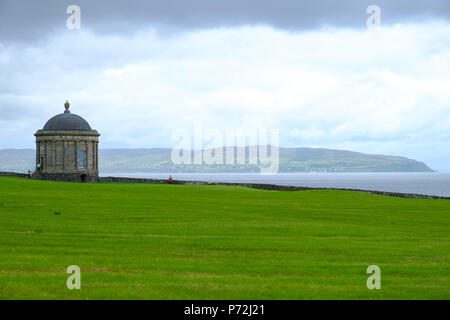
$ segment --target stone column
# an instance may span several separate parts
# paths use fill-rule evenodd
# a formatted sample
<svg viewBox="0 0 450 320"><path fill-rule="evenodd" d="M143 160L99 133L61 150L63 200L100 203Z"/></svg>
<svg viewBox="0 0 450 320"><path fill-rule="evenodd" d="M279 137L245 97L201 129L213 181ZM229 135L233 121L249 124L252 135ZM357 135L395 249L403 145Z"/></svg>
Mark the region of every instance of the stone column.
<svg viewBox="0 0 450 320"><path fill-rule="evenodd" d="M51 154L49 154L50 148L50 141L47 140L46 143L46 148L45 146L46 151L45 160L47 167L47 169L51 169L50 165L51 161Z"/></svg>
<svg viewBox="0 0 450 320"><path fill-rule="evenodd" d="M64 140L63 143L63 171L65 171L66 167L66 156L67 150L66 152L67 148L67 141Z"/></svg>
<svg viewBox="0 0 450 320"><path fill-rule="evenodd" d="M54 139L53 138L52 145L52 164L53 170L56 170L56 143Z"/></svg>
<svg viewBox="0 0 450 320"><path fill-rule="evenodd" d="M95 142L93 141L91 141L91 145L90 143L92 150L92 170L96 171L95 170Z"/></svg>
<svg viewBox="0 0 450 320"><path fill-rule="evenodd" d="M45 171L47 170L47 141L44 141L43 147L44 149L43 160L43 164L41 164L41 168Z"/></svg>
<svg viewBox="0 0 450 320"><path fill-rule="evenodd" d="M38 141L36 141L36 156L35 169L37 164L38 162L39 164L40 154L40 142Z"/></svg>
<svg viewBox="0 0 450 320"><path fill-rule="evenodd" d="M89 156L88 150L89 151L88 145L88 141L85 142L84 157L84 167L86 171L88 170L89 160L88 162Z"/></svg>
<svg viewBox="0 0 450 320"><path fill-rule="evenodd" d="M75 144L75 170L78 170L79 169L78 162L78 141L76 141Z"/></svg>
<svg viewBox="0 0 450 320"><path fill-rule="evenodd" d="M95 147L96 153L95 151L96 159L96 163L95 161L96 165L96 168L95 168L98 173L98 141L96 141L95 143Z"/></svg>

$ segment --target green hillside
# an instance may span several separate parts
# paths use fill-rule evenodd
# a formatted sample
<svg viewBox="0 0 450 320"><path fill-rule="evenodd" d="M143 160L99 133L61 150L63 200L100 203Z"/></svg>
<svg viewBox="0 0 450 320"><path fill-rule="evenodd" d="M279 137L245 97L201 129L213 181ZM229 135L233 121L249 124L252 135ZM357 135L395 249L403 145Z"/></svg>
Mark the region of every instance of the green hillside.
<svg viewBox="0 0 450 320"><path fill-rule="evenodd" d="M428 172L432 171L427 165L421 162L403 157L380 155L372 155L349 151L311 148L280 148L280 163L279 172ZM260 168L255 165L175 165L171 160L171 149L165 148L155 148L151 149L99 149L99 170L104 173L113 172L259 172ZM31 149L5 149L0 151L0 171L8 171L25 172L34 167L35 151ZM246 152L248 160L248 147Z"/></svg>
<svg viewBox="0 0 450 320"><path fill-rule="evenodd" d="M126 299L130 298L173 299L450 299L450 201L396 198L346 191L307 191L285 192L222 186L199 186L104 183L88 184L66 183L0 177L0 299ZM78 265L81 269L81 290L67 290L65 269L70 265ZM366 269L370 264L381 267L381 290L368 290Z"/></svg>

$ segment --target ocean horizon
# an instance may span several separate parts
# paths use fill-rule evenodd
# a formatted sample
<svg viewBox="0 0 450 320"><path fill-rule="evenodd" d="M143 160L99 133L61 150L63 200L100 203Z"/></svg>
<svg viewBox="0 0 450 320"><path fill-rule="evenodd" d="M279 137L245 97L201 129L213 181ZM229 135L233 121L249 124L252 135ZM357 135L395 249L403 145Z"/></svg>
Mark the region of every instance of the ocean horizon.
<svg viewBox="0 0 450 320"><path fill-rule="evenodd" d="M450 172L437 172L415 173L417 172L393 173L280 173L273 175L264 175L257 173L153 173L127 172L115 172L109 173L101 172L100 176L110 176L155 179L168 179L169 175L175 180L240 183L258 183L291 186L306 187L331 188L356 189L390 192L406 193L450 197Z"/></svg>

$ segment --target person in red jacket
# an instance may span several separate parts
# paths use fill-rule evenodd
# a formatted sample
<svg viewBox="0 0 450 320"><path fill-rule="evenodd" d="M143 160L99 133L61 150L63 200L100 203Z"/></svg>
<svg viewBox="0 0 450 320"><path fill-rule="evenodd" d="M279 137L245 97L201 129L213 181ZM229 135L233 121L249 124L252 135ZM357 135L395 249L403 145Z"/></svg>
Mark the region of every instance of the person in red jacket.
<svg viewBox="0 0 450 320"><path fill-rule="evenodd" d="M169 184L173 184L172 176L170 174L169 177Z"/></svg>

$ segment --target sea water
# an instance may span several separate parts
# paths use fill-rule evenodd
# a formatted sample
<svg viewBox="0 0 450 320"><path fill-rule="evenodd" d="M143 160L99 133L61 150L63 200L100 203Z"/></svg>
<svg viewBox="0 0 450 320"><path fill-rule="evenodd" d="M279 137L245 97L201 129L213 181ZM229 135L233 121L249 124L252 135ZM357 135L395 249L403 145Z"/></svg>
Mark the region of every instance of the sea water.
<svg viewBox="0 0 450 320"><path fill-rule="evenodd" d="M100 176L111 176L158 179L168 179L170 174L174 180L187 180L217 182L258 183L293 186L356 189L419 194L450 197L450 173L443 172L421 173L280 173L273 175L262 175L258 173L175 173L101 173Z"/></svg>

